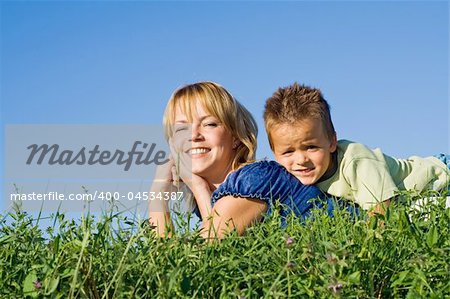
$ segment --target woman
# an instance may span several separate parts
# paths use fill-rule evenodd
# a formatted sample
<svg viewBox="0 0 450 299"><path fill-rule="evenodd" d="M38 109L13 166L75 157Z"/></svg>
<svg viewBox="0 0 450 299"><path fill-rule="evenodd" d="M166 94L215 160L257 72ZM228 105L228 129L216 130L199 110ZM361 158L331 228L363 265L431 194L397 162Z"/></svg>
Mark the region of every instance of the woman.
<svg viewBox="0 0 450 299"><path fill-rule="evenodd" d="M174 181L181 180L191 192L195 201L196 210L203 222L201 233L203 237L221 238L233 229L242 235L247 227L261 220L265 211L270 213L277 201L283 205L280 215L285 216L292 212L304 218L316 204L312 199L324 198L322 194L316 186L304 186L297 179L276 163L267 161L254 162L256 147L257 126L251 114L221 86L212 82L201 82L185 86L175 91L168 103L164 116L165 133L171 147L172 157L171 162L158 168L151 190L156 193L174 191ZM166 200L152 200L150 204L150 223L156 227L157 233L161 236L172 235L173 226Z"/></svg>

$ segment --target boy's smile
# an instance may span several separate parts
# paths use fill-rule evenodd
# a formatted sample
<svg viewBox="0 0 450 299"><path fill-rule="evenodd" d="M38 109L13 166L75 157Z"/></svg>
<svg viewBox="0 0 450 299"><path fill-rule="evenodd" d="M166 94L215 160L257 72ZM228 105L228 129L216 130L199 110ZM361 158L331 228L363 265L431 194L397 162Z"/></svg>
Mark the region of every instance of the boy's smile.
<svg viewBox="0 0 450 299"><path fill-rule="evenodd" d="M320 119L306 119L292 124L285 124L276 125L271 131L271 138L275 159L291 173L299 179L303 184L308 185L317 183L322 176L332 169L332 153L336 150L337 142L336 137L329 138Z"/></svg>

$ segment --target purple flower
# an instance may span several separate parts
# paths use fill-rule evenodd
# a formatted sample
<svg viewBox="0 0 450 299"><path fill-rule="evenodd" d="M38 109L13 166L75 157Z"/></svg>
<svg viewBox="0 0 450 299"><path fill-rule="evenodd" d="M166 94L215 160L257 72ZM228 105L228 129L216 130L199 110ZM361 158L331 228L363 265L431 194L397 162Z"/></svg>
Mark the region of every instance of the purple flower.
<svg viewBox="0 0 450 299"><path fill-rule="evenodd" d="M36 289L40 289L42 287L42 283L38 280L37 280L33 282L34 286Z"/></svg>
<svg viewBox="0 0 450 299"><path fill-rule="evenodd" d="M286 240L286 245L287 247L291 247L294 242L294 241L293 237L288 237Z"/></svg>
<svg viewBox="0 0 450 299"><path fill-rule="evenodd" d="M292 269L291 270L295 268L296 266L295 262L291 261L289 261L286 266L288 269Z"/></svg>
<svg viewBox="0 0 450 299"><path fill-rule="evenodd" d="M333 284L328 286L328 289L332 290L333 293L338 293L343 287L344 286L340 283L336 284Z"/></svg>
<svg viewBox="0 0 450 299"><path fill-rule="evenodd" d="M338 260L337 260L336 256L335 256L331 254L326 254L326 258L328 263L331 264L336 264Z"/></svg>

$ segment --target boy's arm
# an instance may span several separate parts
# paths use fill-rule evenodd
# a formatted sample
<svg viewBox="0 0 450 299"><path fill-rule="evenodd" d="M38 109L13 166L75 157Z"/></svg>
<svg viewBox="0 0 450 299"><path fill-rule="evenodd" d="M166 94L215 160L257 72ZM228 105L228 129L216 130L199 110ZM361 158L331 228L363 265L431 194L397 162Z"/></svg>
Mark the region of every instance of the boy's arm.
<svg viewBox="0 0 450 299"><path fill-rule="evenodd" d="M393 179L385 162L374 159L362 158L364 159L355 159L348 166L345 173L347 182L350 186L355 202L361 206L364 210L369 210L371 214L384 214L384 210L390 204L390 200L394 197L398 189Z"/></svg>
<svg viewBox="0 0 450 299"><path fill-rule="evenodd" d="M375 216L377 214L384 215L387 208L388 207L390 206L391 201L392 200L388 199L384 201L377 204L376 204L374 208L368 212L368 216L371 217Z"/></svg>

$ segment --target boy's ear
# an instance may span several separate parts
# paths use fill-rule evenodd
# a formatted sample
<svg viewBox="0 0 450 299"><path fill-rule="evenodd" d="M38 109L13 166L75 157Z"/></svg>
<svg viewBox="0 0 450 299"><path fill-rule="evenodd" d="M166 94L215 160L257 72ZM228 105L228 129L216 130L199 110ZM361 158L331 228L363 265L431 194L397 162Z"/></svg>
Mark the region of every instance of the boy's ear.
<svg viewBox="0 0 450 299"><path fill-rule="evenodd" d="M330 141L331 141L330 144L330 152L333 153L336 151L337 147L337 138L336 133L334 133Z"/></svg>

